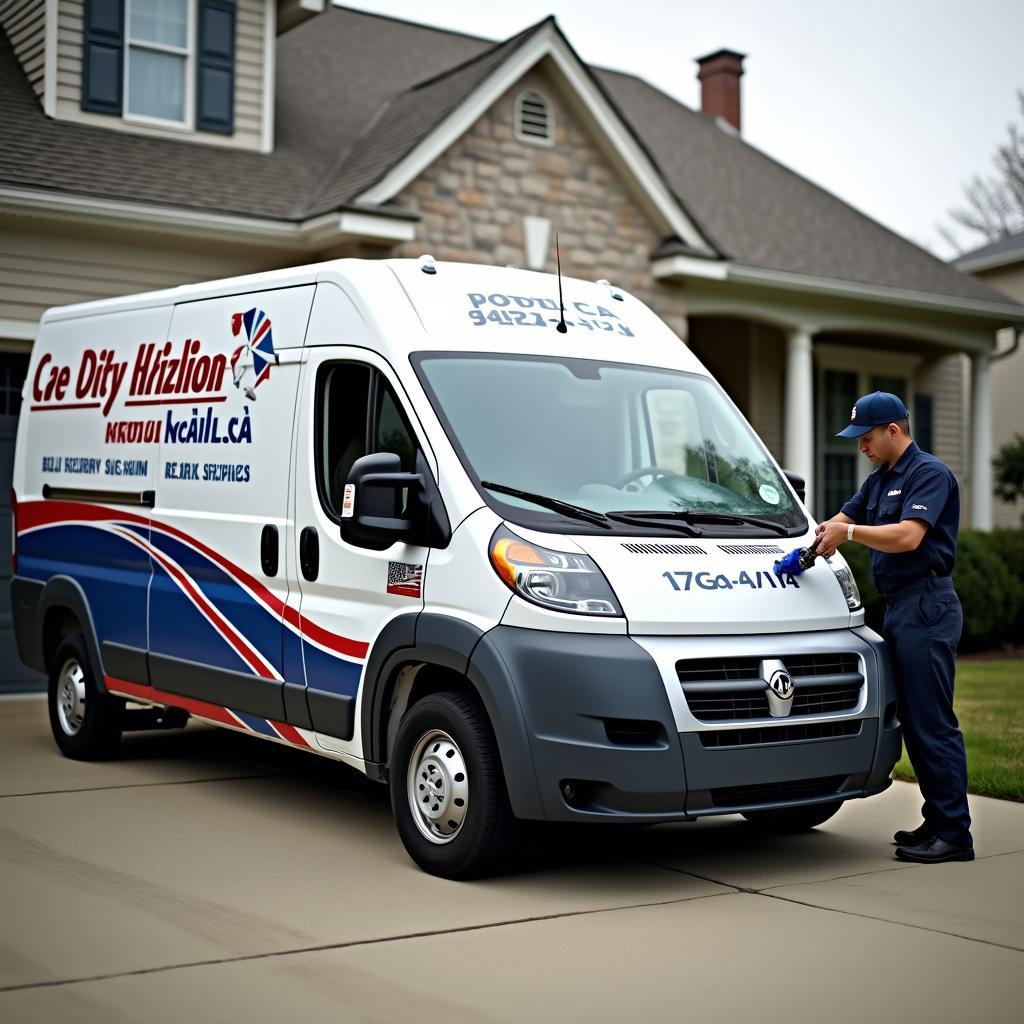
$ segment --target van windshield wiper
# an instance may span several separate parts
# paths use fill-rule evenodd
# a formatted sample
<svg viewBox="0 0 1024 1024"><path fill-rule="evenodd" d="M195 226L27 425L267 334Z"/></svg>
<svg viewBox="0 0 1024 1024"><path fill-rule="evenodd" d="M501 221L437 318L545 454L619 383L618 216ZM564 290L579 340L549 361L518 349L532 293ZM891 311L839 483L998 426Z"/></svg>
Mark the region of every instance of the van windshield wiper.
<svg viewBox="0 0 1024 1024"><path fill-rule="evenodd" d="M607 518L616 522L628 525L635 525L647 528L660 526L671 528L688 536L695 537L703 535L703 531L697 526L684 517L670 511L666 512L646 512L612 511L605 514Z"/></svg>
<svg viewBox="0 0 1024 1024"><path fill-rule="evenodd" d="M523 499L571 518L575 518L605 528L610 528L608 518L602 513L566 502L559 499L527 491L488 481L481 481L482 487L507 495Z"/></svg>
<svg viewBox="0 0 1024 1024"><path fill-rule="evenodd" d="M621 512L609 512L607 517L619 521L626 517L654 520L659 519L690 524L703 523L746 524L765 528L783 536L789 536L789 529L781 524L765 518L742 514L707 512L692 510L682 510L646 511L634 512L625 510Z"/></svg>

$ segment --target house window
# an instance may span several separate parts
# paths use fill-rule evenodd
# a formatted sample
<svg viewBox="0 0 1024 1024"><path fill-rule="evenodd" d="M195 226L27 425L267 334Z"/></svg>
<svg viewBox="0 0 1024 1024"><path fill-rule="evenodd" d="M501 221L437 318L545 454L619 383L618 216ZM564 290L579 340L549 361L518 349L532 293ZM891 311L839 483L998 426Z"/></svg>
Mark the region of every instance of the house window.
<svg viewBox="0 0 1024 1024"><path fill-rule="evenodd" d="M516 135L522 141L543 145L553 145L554 135L553 112L547 100L540 92L529 91L520 95L516 104Z"/></svg>
<svg viewBox="0 0 1024 1024"><path fill-rule="evenodd" d="M83 41L82 110L122 116L135 123L190 128L227 135L234 131L234 96L236 16L236 0L85 0Z"/></svg>
<svg viewBox="0 0 1024 1024"><path fill-rule="evenodd" d="M191 97L189 87L191 24L190 9L192 0L126 0L128 34L125 84L126 113L132 116L184 124L191 121Z"/></svg>
<svg viewBox="0 0 1024 1024"><path fill-rule="evenodd" d="M879 374L838 366L827 366L820 370L817 389L818 405L817 484L814 499L816 517L826 519L836 514L844 502L850 498L873 467L859 454L854 440L834 436L849 424L851 411L858 397L876 391L895 393L909 405L911 398L909 387L910 367L906 376L897 373Z"/></svg>

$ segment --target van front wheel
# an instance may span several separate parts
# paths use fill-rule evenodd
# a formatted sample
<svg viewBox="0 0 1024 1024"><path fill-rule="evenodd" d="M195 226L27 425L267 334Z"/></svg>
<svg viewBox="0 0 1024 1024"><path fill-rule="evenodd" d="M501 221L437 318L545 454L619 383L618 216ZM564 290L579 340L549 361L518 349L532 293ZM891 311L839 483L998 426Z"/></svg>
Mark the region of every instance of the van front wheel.
<svg viewBox="0 0 1024 1024"><path fill-rule="evenodd" d="M452 879L479 877L495 870L511 848L515 823L508 799L495 739L485 712L476 700L462 693L444 692L427 696L407 710L398 729L391 761L390 786L392 806L399 834L411 858L428 873Z"/></svg>
<svg viewBox="0 0 1024 1024"><path fill-rule="evenodd" d="M80 634L64 637L52 660L49 674L48 699L50 724L56 744L65 756L78 760L101 760L113 756L117 749L123 726L123 701L99 691L84 639Z"/></svg>

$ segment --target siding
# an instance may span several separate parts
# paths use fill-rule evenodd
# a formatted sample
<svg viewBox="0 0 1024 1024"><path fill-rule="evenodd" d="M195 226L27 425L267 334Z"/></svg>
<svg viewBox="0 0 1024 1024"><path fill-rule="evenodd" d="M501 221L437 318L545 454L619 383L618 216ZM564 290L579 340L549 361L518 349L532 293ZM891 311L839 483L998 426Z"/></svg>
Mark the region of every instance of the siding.
<svg viewBox="0 0 1024 1024"><path fill-rule="evenodd" d="M58 37L57 118L121 129L132 133L248 149L260 150L262 142L263 99L264 35L267 6L266 0L237 0L236 37L235 130L232 136L224 136L206 132L187 132L176 129L130 124L113 117L81 110L82 54L84 0L59 0Z"/></svg>
<svg viewBox="0 0 1024 1024"><path fill-rule="evenodd" d="M1024 433L1024 415L1021 410L1021 397L1024 393L1024 344L1016 353L991 365L992 425L992 442L994 455L1017 433ZM1018 302L1024 302L1024 263L1018 263L975 275L990 285L1003 291ZM993 521L996 526L1021 526L1024 506L1019 500L1015 506L993 497ZM1012 330L1005 330L999 334L999 351L1006 351L1012 343Z"/></svg>
<svg viewBox="0 0 1024 1024"><path fill-rule="evenodd" d="M969 489L972 483L968 465L969 458L967 408L964 398L964 390L970 374L969 359L960 352L924 361L915 375L913 386L915 392L931 393L934 397L933 420L933 453L948 465L961 484L961 525L969 526ZM911 433L914 426L911 418Z"/></svg>
<svg viewBox="0 0 1024 1024"><path fill-rule="evenodd" d="M0 24L8 36L25 73L37 96L41 99L44 91L45 49L45 0L0 0Z"/></svg>
<svg viewBox="0 0 1024 1024"><path fill-rule="evenodd" d="M177 285L271 269L286 264L279 253L176 239L169 243L140 234L85 232L80 235L39 229L31 222L17 218L0 219L0 319L33 323L51 306L135 293Z"/></svg>

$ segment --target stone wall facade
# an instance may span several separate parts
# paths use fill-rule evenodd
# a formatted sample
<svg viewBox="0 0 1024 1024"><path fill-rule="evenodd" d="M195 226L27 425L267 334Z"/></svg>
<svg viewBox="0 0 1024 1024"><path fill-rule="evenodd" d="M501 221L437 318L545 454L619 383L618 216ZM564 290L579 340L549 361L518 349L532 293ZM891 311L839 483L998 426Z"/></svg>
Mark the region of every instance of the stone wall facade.
<svg viewBox="0 0 1024 1024"><path fill-rule="evenodd" d="M658 283L650 273L650 254L662 240L628 190L620 176L580 124L551 78L536 68L499 99L492 108L395 198L398 204L421 214L416 241L398 246L395 256L417 256L429 251L436 259L526 267L523 217L540 215L551 220L552 234L545 271L556 271L554 236L558 231L563 274L590 280L608 279L646 302L682 340L686 339L685 299L681 286ZM553 114L554 144L542 145L517 139L514 128L515 102L527 88L543 93Z"/></svg>

